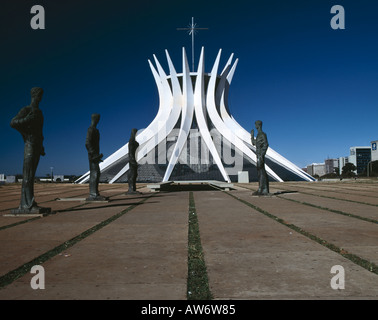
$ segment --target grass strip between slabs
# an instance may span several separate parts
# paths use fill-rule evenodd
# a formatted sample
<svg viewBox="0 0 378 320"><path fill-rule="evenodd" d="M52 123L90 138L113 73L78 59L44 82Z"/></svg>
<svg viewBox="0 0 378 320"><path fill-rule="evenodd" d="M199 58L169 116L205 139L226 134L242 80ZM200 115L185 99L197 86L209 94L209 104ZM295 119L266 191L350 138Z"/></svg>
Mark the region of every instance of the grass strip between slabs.
<svg viewBox="0 0 378 320"><path fill-rule="evenodd" d="M187 300L209 300L213 299L209 286L206 264L205 265L204 255L201 243L198 220L195 205L193 192L189 192L189 204L188 249L188 268L187 291Z"/></svg>
<svg viewBox="0 0 378 320"><path fill-rule="evenodd" d="M328 208L317 205L312 204L310 203L297 200L283 197L279 196L277 196L278 198L297 203L313 207L319 209L332 212L338 214L354 218L369 222L373 223L378 224L378 220L368 218L353 214L345 212L339 210L333 209Z"/></svg>
<svg viewBox="0 0 378 320"><path fill-rule="evenodd" d="M40 217L35 217L21 221L11 224L3 226L0 227L0 231L5 229L13 227L19 225L29 222L42 218Z"/></svg>
<svg viewBox="0 0 378 320"><path fill-rule="evenodd" d="M50 250L34 259L15 269L0 277L0 289L10 284L19 278L30 272L31 268L35 265L40 265L45 262L82 240L104 227L110 223L116 220L136 207L141 204L154 195L150 195L135 204L131 205L127 208L94 226L88 229L82 233L73 238Z"/></svg>
<svg viewBox="0 0 378 320"><path fill-rule="evenodd" d="M234 195L229 192L225 191L228 195L250 207L259 212L270 218L303 235L310 239L339 254L348 259L354 263L360 266L373 273L378 274L378 265L349 252L344 249L337 246L308 232L293 224L288 223L282 219L256 206L249 202L238 197Z"/></svg>
<svg viewBox="0 0 378 320"><path fill-rule="evenodd" d="M285 200L290 201L308 206L338 214L365 221L373 223L378 224L378 220L368 218L339 210L324 207L306 202L301 201L276 195L279 198ZM316 195L300 191L300 193L305 194L327 198L335 200L344 201L349 201L349 200L342 199L330 197ZM375 205L365 203L361 202L351 201L349 202L359 203L359 204L375 206ZM255 190L247 187L242 187L251 190Z"/></svg>
<svg viewBox="0 0 378 320"><path fill-rule="evenodd" d="M361 204L378 207L378 204L374 204L361 201L354 200L341 198L335 197L336 196L323 195L310 192L311 191L315 191L313 192L319 191L323 191L318 189L312 188L308 188L307 186L307 188L309 192L307 192L303 190L300 191L300 193L314 196L331 199L345 201L354 203ZM354 193L346 192L338 192L330 190L322 190L324 191L337 192L335 193L348 194L355 195ZM367 197L371 197L373 196L369 196Z"/></svg>
<svg viewBox="0 0 378 320"><path fill-rule="evenodd" d="M341 198L336 197L332 196L328 196L314 193L303 191L305 190L296 191L296 192L300 192L302 194L314 196L323 198L336 200L343 201L360 204L371 206L378 207L378 204L374 204L361 201L354 200ZM309 188L308 189L315 191L321 191L321 190ZM354 195L353 193L346 193L349 194ZM242 186L245 188L248 188L246 187ZM288 191L290 190L286 189L284 190L288 190ZM341 193L344 194L346 194L345 193ZM249 187L248 189L250 189Z"/></svg>

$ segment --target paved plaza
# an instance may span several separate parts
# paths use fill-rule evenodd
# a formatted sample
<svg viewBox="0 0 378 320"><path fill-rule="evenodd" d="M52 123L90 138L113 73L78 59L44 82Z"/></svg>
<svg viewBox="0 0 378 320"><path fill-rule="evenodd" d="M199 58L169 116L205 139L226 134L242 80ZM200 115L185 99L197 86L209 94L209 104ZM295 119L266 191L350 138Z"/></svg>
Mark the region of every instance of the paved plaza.
<svg viewBox="0 0 378 320"><path fill-rule="evenodd" d="M174 187L154 193L144 184L138 184L138 195L127 195L128 184L100 184L100 194L109 197L109 202L89 203L84 201L88 194L88 185L39 183L35 184L35 197L38 205L51 208L53 213L42 217L9 216L10 210L18 206L20 195L20 184L0 185L0 300L44 299L159 300L187 300L188 259L188 218L190 214L197 214L200 236L211 294L214 299L227 300L314 299L378 299L378 180L360 180L344 181L298 182L271 183L271 197L254 197L251 193L257 189L257 183L234 184L234 190L224 191L216 188ZM44 268L45 289L32 289L31 282L35 274L30 271L35 264ZM189 210L190 194L194 197L195 213Z"/></svg>

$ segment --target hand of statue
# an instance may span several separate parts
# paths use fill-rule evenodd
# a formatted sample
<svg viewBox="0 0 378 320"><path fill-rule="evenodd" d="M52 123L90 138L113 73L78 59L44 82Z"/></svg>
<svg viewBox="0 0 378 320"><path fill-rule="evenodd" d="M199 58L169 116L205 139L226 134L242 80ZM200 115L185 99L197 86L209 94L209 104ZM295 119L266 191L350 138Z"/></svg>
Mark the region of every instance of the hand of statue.
<svg viewBox="0 0 378 320"><path fill-rule="evenodd" d="M45 156L45 151L43 146L42 145L41 153L39 153L43 156Z"/></svg>
<svg viewBox="0 0 378 320"><path fill-rule="evenodd" d="M93 155L91 156L91 160L97 162L102 162L102 159L101 159L103 156L102 152L101 154Z"/></svg>
<svg viewBox="0 0 378 320"><path fill-rule="evenodd" d="M251 136L254 136L254 129L252 129L251 132Z"/></svg>

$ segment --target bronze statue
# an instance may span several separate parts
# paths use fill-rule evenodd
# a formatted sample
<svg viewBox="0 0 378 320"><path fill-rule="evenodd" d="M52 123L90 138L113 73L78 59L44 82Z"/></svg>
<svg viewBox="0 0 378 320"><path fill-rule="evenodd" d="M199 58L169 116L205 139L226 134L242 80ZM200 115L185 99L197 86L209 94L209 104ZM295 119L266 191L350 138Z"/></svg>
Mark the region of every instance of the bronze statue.
<svg viewBox="0 0 378 320"><path fill-rule="evenodd" d="M269 183L268 176L265 169L265 155L269 146L266 134L262 130L262 121L258 119L255 123L255 126L258 131L256 138L254 136L254 129L251 130L251 137L252 145L256 146L256 152L257 160L256 167L257 169L259 186L258 191L254 192L253 195L269 195Z"/></svg>
<svg viewBox="0 0 378 320"><path fill-rule="evenodd" d="M108 199L100 195L99 192L98 187L100 176L100 171L99 164L102 160L103 154L99 152L99 147L100 135L99 131L96 127L100 119L100 114L92 114L91 119L91 125L87 131L86 141L85 145L88 152L89 165L90 169L89 190L89 197L85 200L90 201L103 201Z"/></svg>
<svg viewBox="0 0 378 320"><path fill-rule="evenodd" d="M136 137L137 129L133 128L135 129L132 129L131 134L128 145L129 153L129 162L128 181L129 189L127 193L129 194L133 194L137 193L136 188L136 182L138 166L136 158L136 151L140 144L136 141Z"/></svg>
<svg viewBox="0 0 378 320"><path fill-rule="evenodd" d="M31 88L31 101L30 105L23 108L17 114L11 121L10 126L20 132L24 141L24 151L23 174L20 205L18 209L12 210L12 213L18 214L25 213L47 213L52 210L49 208L38 207L34 197L34 183L36 170L41 156L45 155L43 143L43 124L44 120L42 112L38 107L43 95L43 89L38 87Z"/></svg>

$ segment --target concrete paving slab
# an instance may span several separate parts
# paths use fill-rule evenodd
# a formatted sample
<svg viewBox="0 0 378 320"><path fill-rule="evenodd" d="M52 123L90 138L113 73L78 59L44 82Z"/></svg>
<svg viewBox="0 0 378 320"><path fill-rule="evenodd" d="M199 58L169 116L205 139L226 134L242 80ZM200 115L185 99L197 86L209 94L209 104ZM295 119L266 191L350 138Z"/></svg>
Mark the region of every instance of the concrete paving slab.
<svg viewBox="0 0 378 320"><path fill-rule="evenodd" d="M35 184L35 192L37 204L41 206L50 206L56 201L54 200L58 198L63 194L65 194L65 197L76 197L80 196L84 197L88 195L88 186L84 185L60 184ZM21 185L18 184L12 187L12 196L6 195L0 196L0 213L9 213L11 209L18 208L20 200ZM105 192L109 189L113 189L115 187L104 185L100 185L100 192ZM6 185L3 189L7 187Z"/></svg>
<svg viewBox="0 0 378 320"><path fill-rule="evenodd" d="M85 206L65 212L54 214L29 222L9 228L0 231L0 242L4 244L0 249L0 255L4 260L0 265L0 276L35 258L45 252L54 248L58 245L73 238L88 229L105 220L115 214L125 209L136 201L133 199L126 199L122 202L115 202L110 205L103 205L89 204ZM3 219L10 219L3 216Z"/></svg>
<svg viewBox="0 0 378 320"><path fill-rule="evenodd" d="M364 186L358 183L354 183L352 187L345 188L345 185L342 183L334 183L330 184L317 182L318 183L311 183L307 184L303 183L286 183L282 184L272 183L272 187L287 190L295 190L303 193L307 193L319 195L327 197L333 197L341 199L362 202L371 204L378 205L378 197L376 196L378 192L378 187L374 184L370 185L368 189Z"/></svg>
<svg viewBox="0 0 378 320"><path fill-rule="evenodd" d="M171 211L166 204L166 200L158 195L148 198L144 204L136 207L119 218L73 246L66 250L65 254L55 256L44 264L46 275L46 288L43 292L30 289L30 280L32 275L27 274L4 289L0 291L0 296L4 299L84 299L126 299L130 300L139 299L166 299L173 300L186 298L187 256L187 236L188 192L184 198L182 193L170 194L165 195L171 202ZM67 219L66 213L60 217ZM83 287L87 290L83 297ZM139 197L133 197L128 200L134 200ZM106 205L104 210L111 210ZM101 209L97 208L93 212L97 212Z"/></svg>
<svg viewBox="0 0 378 320"><path fill-rule="evenodd" d="M283 194L282 197L302 202L309 203L313 205L334 210L338 210L347 213L371 219L378 220L378 206L365 205L360 203L351 202L337 199L329 199L312 195L297 193L290 193L288 194Z"/></svg>
<svg viewBox="0 0 378 320"><path fill-rule="evenodd" d="M305 204L295 203L278 197L269 199L261 197L260 198L250 197L248 192L241 192L238 196L242 199L247 201L287 222L285 223L293 224L335 245L374 263L378 263L378 224L373 223L342 215L328 211L304 205ZM357 243L375 249L359 254L352 251L352 247Z"/></svg>
<svg viewBox="0 0 378 320"><path fill-rule="evenodd" d="M376 299L378 295L378 276L361 267L357 266L349 260L256 211L226 194L210 192L204 193L195 193L195 201L200 227L201 239L206 261L211 289L216 299L326 299L365 298ZM342 291L336 291L331 288L330 283L332 276L329 272L333 265L341 265L347 270L349 287ZM265 201L277 200L273 198L256 198Z"/></svg>
<svg viewBox="0 0 378 320"><path fill-rule="evenodd" d="M10 216L6 219L1 218L0 221L0 230L7 227L8 226L23 222L33 218L36 219L36 217L32 217L34 218L28 216L22 217L13 215L11 216ZM0 215L0 216L4 216L2 215Z"/></svg>

